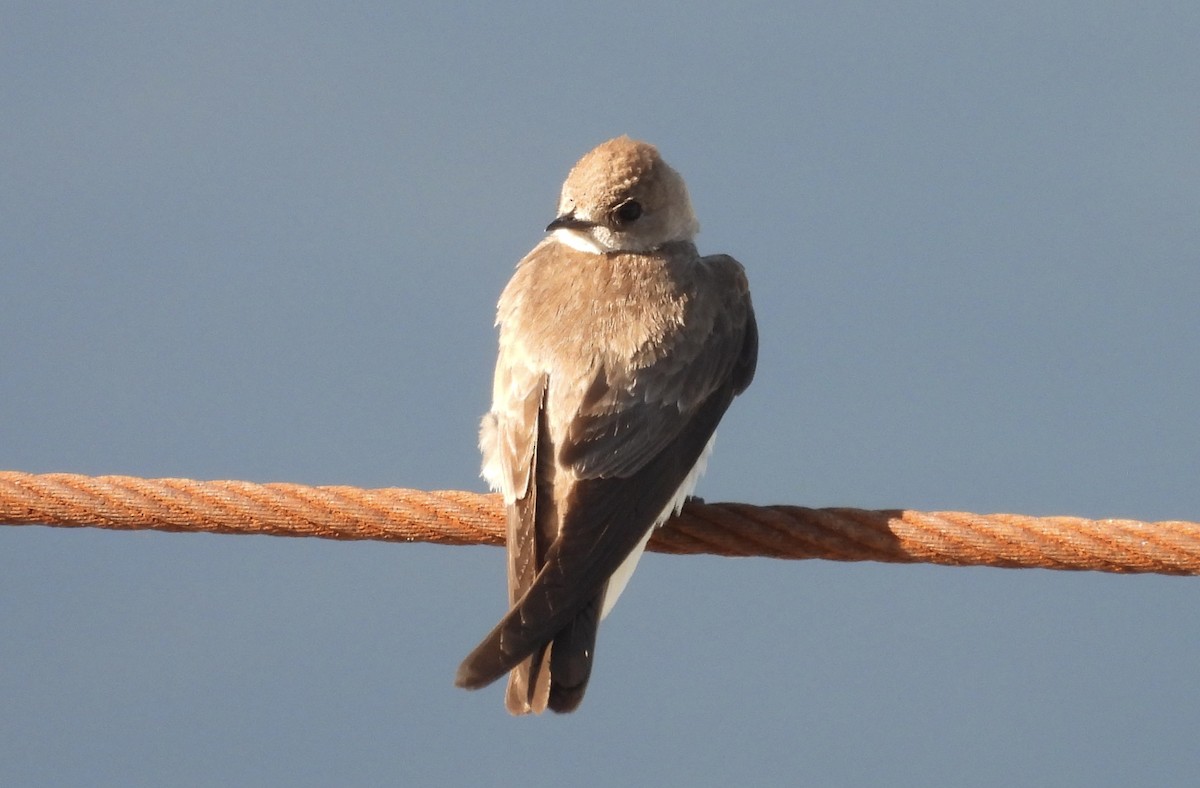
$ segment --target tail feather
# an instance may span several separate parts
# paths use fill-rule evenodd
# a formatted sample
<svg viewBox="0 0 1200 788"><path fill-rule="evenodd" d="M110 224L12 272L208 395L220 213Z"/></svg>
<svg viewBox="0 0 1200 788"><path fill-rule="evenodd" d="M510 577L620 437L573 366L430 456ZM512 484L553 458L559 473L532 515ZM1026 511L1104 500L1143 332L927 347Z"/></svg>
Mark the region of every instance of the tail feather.
<svg viewBox="0 0 1200 788"><path fill-rule="evenodd" d="M549 708L558 713L570 712L576 709L582 701L592 669L596 636L600 619L600 612L604 596L603 592L593 599L566 628L556 636L551 649Z"/></svg>
<svg viewBox="0 0 1200 788"><path fill-rule="evenodd" d="M535 651L531 656L510 671L505 698L506 709L513 715L521 715L531 713L539 714L547 708L551 689L550 672L551 670L547 647Z"/></svg>
<svg viewBox="0 0 1200 788"><path fill-rule="evenodd" d="M595 597L547 643L536 648L529 654L515 663L498 645L504 638L497 630L469 655L460 666L456 679L457 686L474 689L485 686L510 671L505 698L506 708L514 715L532 713L539 714L548 708L557 712L573 711L582 701L591 672L604 592Z"/></svg>

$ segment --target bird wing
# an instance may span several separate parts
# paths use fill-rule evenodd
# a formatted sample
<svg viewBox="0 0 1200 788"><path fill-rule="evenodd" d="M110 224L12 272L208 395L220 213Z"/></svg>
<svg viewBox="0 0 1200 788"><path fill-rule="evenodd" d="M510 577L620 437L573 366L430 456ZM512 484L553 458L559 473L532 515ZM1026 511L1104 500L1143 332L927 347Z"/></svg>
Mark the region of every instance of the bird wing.
<svg viewBox="0 0 1200 788"><path fill-rule="evenodd" d="M601 596L608 578L637 545L670 502L697 461L734 396L749 386L757 359L757 330L743 270L731 257L704 258L705 274L717 279L697 291L711 298L697 298L693 311L662 355L646 366L624 374L600 368L575 413L564 415L565 425L552 425L542 394L531 444L518 461L509 463L513 485L526 478L525 495L534 512L521 517L522 505L517 503L519 534L509 534L527 542L530 531L536 533L538 572L513 602L513 607L459 667L457 684L477 689L497 679L532 656L539 660L547 644ZM536 492L534 480L548 464L570 476L553 496L555 534L550 534L536 507L550 502ZM547 445L549 433L563 436L559 445ZM536 467L538 474L522 474L521 468ZM529 578L522 563L520 581Z"/></svg>

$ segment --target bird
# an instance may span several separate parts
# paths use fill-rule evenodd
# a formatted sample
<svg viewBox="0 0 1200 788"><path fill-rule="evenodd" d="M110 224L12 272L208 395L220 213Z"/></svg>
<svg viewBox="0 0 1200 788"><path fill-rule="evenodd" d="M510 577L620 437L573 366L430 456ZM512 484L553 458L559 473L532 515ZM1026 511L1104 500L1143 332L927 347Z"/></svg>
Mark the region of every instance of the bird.
<svg viewBox="0 0 1200 788"><path fill-rule="evenodd" d="M693 240L699 228L684 181L651 144L620 136L594 147L570 169L546 235L518 264L498 303L499 351L494 375L492 404L480 427L482 475L506 502L509 611L458 667L456 685L478 690L508 674L505 706L512 715L573 712L581 703L591 674L598 627L624 589L654 529L680 510L706 465L717 425L732 401L750 385L757 364L758 332L744 268L728 255L700 256Z"/></svg>

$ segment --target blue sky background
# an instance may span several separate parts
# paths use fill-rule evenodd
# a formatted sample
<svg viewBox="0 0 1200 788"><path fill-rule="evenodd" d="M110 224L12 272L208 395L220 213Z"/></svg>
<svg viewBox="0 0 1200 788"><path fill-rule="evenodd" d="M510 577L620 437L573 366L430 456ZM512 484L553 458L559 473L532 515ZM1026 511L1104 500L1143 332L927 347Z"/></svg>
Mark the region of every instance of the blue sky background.
<svg viewBox="0 0 1200 788"><path fill-rule="evenodd" d="M750 274L763 342L757 380L728 414L700 494L709 500L1198 520L1200 512L1200 5L1048 2L579 5L8 3L0 20L0 467L29 471L481 490L474 432L490 395L494 303L514 264L540 237L569 166L590 147L621 132L654 142L687 179L702 223L701 251L735 254ZM451 686L456 665L503 611L503 555L498 549L0 527L0 784L146 786L474 784L1181 785L1200 774L1200 588L1197 579L649 555L602 632L589 697L575 716L509 719L498 686L472 694Z"/></svg>

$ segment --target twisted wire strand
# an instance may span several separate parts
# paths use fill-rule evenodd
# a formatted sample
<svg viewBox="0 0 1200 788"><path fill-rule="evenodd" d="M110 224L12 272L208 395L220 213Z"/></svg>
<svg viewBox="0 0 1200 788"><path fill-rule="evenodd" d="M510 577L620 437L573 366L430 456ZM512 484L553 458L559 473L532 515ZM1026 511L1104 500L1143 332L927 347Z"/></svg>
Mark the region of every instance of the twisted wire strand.
<svg viewBox="0 0 1200 788"><path fill-rule="evenodd" d="M1143 522L1128 520L900 510L874 510L688 502L682 513L656 532L648 549L666 553L936 564L1185 575L1200 575L1200 524L1185 521ZM241 481L206 481L0 471L0 524L318 537L329 539L503 545L504 515L500 497L459 491L422 491L398 488L364 489L345 486L309 486L287 483L258 484Z"/></svg>

